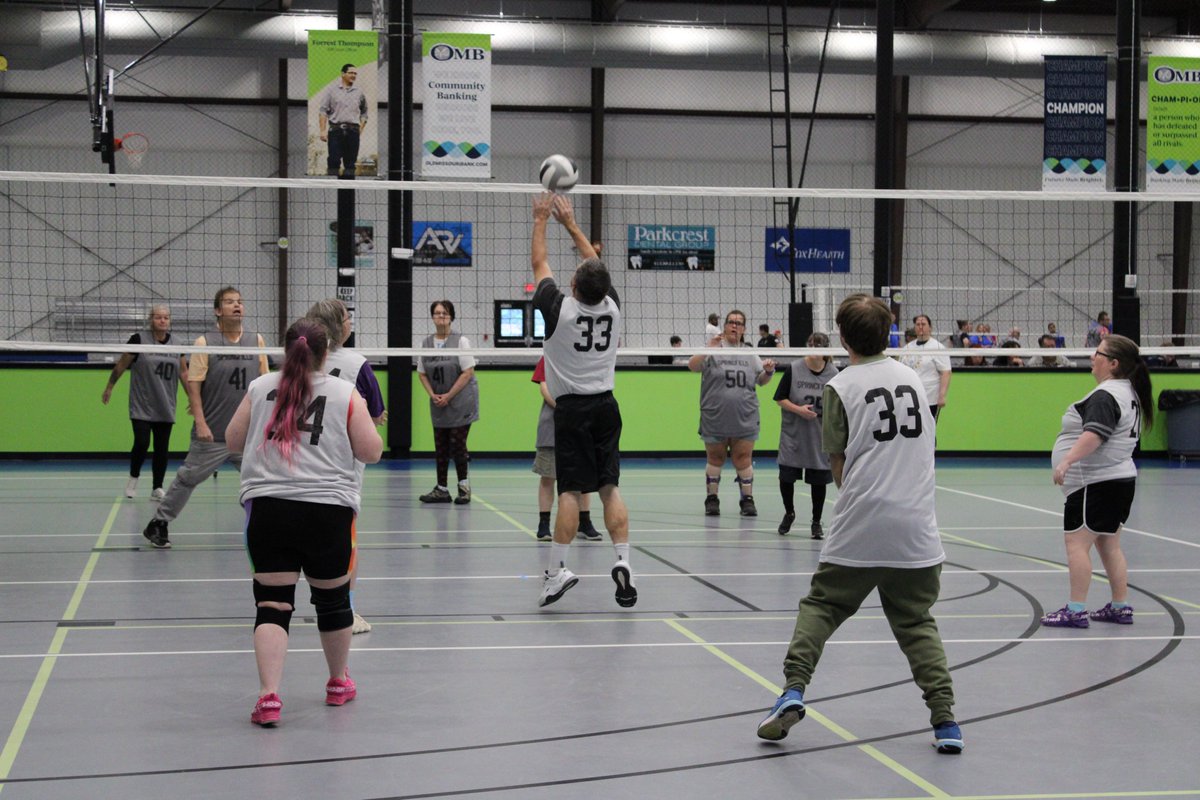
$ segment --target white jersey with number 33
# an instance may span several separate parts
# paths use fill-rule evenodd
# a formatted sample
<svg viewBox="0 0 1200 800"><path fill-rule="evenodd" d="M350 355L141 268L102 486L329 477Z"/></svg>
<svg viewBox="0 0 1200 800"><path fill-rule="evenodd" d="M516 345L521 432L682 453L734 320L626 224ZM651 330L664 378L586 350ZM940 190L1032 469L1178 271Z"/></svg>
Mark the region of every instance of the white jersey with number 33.
<svg viewBox="0 0 1200 800"><path fill-rule="evenodd" d="M561 304L555 302L560 294L551 279L543 279L534 302L540 309L559 308L556 319L547 318L544 348L547 386L552 396L558 398L567 395L596 395L613 389L618 344L621 328L621 312L618 300L611 294L595 305L585 305L571 296L561 296Z"/></svg>

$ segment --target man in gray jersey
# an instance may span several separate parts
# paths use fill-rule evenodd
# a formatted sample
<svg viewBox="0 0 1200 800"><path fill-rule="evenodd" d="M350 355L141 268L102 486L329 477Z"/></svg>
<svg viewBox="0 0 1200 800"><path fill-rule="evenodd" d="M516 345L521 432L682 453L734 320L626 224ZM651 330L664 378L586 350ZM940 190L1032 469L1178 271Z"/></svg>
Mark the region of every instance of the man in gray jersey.
<svg viewBox="0 0 1200 800"><path fill-rule="evenodd" d="M533 301L545 321L544 350L547 386L555 401L554 422L559 509L539 603L541 607L555 602L579 580L566 566L567 553L578 528L580 494L598 491L603 505L605 524L618 558L610 573L616 585L615 600L621 607L633 607L638 598L629 561L628 512L618 490L621 419L618 405L612 393L621 321L620 304L606 268L575 221L572 207L566 196L544 193L534 200L531 263L537 287ZM571 293L568 297L558 288L548 263L546 230L551 214L566 229L583 259L571 280Z"/></svg>
<svg viewBox="0 0 1200 800"><path fill-rule="evenodd" d="M346 63L341 69L340 82L326 91L319 108L319 139L328 143L327 174L350 180L354 180L362 130L366 127L368 116L368 102L362 90L354 85L358 75L357 67Z"/></svg>
<svg viewBox="0 0 1200 800"><path fill-rule="evenodd" d="M823 449L829 453L833 477L840 490L830 533L822 549L808 595L800 603L794 632L784 664L785 691L757 728L760 739L780 740L806 714L803 696L829 637L877 590L882 610L922 692L934 731L934 745L940 753L957 754L963 750L962 733L953 716L954 693L943 645L931 608L939 596L941 565L945 558L937 528L935 505L933 416L919 377L912 369L882 355L888 343L891 312L880 299L857 293L846 298L835 315L843 345L850 354L850 366L828 382L823 391Z"/></svg>
<svg viewBox="0 0 1200 800"><path fill-rule="evenodd" d="M240 404L251 381L269 370L266 356L248 352L244 355L196 353L189 360L187 381L185 387L194 421L189 451L175 478L143 533L155 548L169 548L168 523L176 518L187 502L193 490L227 460L240 468L241 455L229 453L225 441L226 427ZM249 349L265 347L263 336L243 328L244 304L238 289L227 286L217 292L214 299L215 330L196 339L195 346L237 347Z"/></svg>

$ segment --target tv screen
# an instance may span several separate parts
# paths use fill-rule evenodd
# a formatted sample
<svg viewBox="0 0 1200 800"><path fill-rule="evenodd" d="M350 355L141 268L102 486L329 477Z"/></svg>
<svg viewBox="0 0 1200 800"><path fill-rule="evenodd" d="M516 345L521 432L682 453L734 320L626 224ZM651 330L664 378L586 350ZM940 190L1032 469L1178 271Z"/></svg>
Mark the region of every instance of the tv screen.
<svg viewBox="0 0 1200 800"><path fill-rule="evenodd" d="M525 316L524 309L520 307L508 307L499 309L499 337L506 339L524 339L525 333L524 320Z"/></svg>
<svg viewBox="0 0 1200 800"><path fill-rule="evenodd" d="M545 336L545 322L541 311L535 308L533 311L533 339L539 341L544 340Z"/></svg>

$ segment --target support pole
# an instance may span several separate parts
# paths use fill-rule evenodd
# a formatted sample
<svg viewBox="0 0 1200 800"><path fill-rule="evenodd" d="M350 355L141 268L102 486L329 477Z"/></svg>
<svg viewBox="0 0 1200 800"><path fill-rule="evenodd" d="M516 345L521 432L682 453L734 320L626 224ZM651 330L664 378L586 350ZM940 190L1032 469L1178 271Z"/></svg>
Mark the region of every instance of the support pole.
<svg viewBox="0 0 1200 800"><path fill-rule="evenodd" d="M413 98L411 70L414 52L414 32L411 0L393 0L389 5L388 36L388 70L390 95L388 107L388 179L393 180L413 180ZM387 196L388 212L388 326L387 347L412 347L412 191L389 191ZM391 455L405 457L412 452L412 397L413 363L411 358L389 358L387 367L389 420L387 445Z"/></svg>
<svg viewBox="0 0 1200 800"><path fill-rule="evenodd" d="M876 62L875 189L891 189L894 178L893 136L894 114L894 97L893 93L895 0L877 0L877 51ZM874 203L874 262L873 286L875 296L883 296L883 288L891 285L890 271L892 259L894 212L894 201L878 198Z"/></svg>
<svg viewBox="0 0 1200 800"><path fill-rule="evenodd" d="M1141 0L1119 0L1117 15L1116 124L1115 190L1125 192L1139 191L1139 173L1143 168L1139 152L1141 57L1140 47L1141 25ZM1137 294L1137 203L1117 201L1114 205L1113 295L1112 312L1113 332L1126 336L1136 342L1140 341L1140 300Z"/></svg>
<svg viewBox="0 0 1200 800"><path fill-rule="evenodd" d="M344 302L353 318L356 304L356 286L354 256L355 195L353 189L339 189L337 192L336 249L337 256L336 297ZM353 30L355 26L354 0L338 0L338 30ZM354 180L354 166L347 166L350 174L343 174L342 179ZM354 344L355 336L352 332L345 345L351 348Z"/></svg>

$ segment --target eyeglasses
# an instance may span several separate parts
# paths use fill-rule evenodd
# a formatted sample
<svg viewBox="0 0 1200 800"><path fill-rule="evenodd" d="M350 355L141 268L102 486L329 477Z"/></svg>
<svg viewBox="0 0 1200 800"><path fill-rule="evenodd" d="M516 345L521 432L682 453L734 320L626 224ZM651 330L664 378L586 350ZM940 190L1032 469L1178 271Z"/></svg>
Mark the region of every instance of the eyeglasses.
<svg viewBox="0 0 1200 800"><path fill-rule="evenodd" d="M1119 360L1111 354L1098 350L1095 351L1095 355L1107 358L1111 360Z"/></svg>
<svg viewBox="0 0 1200 800"><path fill-rule="evenodd" d="M726 323L728 325L732 325L738 327L746 327L746 321L727 320Z"/></svg>
<svg viewBox="0 0 1200 800"><path fill-rule="evenodd" d="M436 312L432 314L432 317L449 317L450 315L449 313L445 312Z"/></svg>

